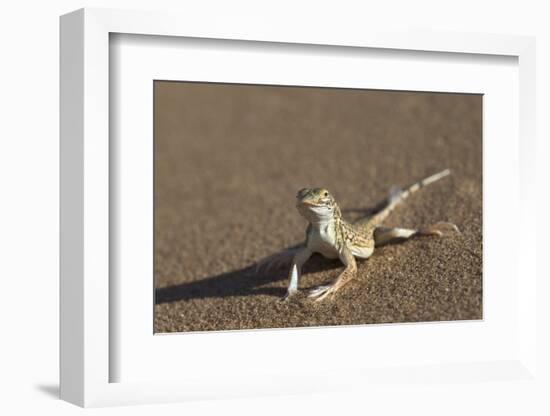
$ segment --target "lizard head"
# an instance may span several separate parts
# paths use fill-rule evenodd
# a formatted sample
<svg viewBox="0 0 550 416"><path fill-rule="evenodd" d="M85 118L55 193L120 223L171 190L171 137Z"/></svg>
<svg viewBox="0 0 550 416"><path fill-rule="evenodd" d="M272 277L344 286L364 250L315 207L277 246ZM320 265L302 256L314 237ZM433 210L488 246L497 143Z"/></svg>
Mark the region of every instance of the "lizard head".
<svg viewBox="0 0 550 416"><path fill-rule="evenodd" d="M307 220L317 222L322 221L326 221L333 218L335 214L339 212L335 200L328 190L321 188L306 188L299 190L296 196L296 206L301 215L305 217Z"/></svg>

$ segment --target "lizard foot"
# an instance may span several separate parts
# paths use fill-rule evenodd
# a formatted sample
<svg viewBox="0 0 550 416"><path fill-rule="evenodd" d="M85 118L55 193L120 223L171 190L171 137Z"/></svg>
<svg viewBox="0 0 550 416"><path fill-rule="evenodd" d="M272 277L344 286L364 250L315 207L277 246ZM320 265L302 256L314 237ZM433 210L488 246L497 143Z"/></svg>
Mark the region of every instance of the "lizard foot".
<svg viewBox="0 0 550 416"><path fill-rule="evenodd" d="M315 302L320 301L327 297L328 295L332 294L336 291L333 285L321 285L311 290L308 295L309 298L315 298Z"/></svg>
<svg viewBox="0 0 550 416"><path fill-rule="evenodd" d="M427 235L443 236L449 232L455 232L460 233L460 231L456 225L452 223L446 222L440 222L423 229L419 230L418 234L426 236Z"/></svg>
<svg viewBox="0 0 550 416"><path fill-rule="evenodd" d="M293 248L282 251L266 257L258 261L255 265L255 273L262 271L268 272L273 269L277 269L284 265L288 264L297 250Z"/></svg>
<svg viewBox="0 0 550 416"><path fill-rule="evenodd" d="M255 272L257 273L261 271L265 271L267 273L272 269L278 269L281 265L285 263L284 261L285 260L280 257L275 256L271 256L269 257L261 260L256 263L255 268Z"/></svg>

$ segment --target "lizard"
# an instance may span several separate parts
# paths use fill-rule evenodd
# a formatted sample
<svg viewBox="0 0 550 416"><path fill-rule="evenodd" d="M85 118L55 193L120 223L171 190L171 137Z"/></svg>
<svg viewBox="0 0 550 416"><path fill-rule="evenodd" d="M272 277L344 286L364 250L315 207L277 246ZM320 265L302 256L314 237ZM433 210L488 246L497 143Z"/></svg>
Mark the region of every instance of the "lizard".
<svg viewBox="0 0 550 416"><path fill-rule="evenodd" d="M415 236L435 235L440 236L447 230L459 231L456 225L448 222L439 222L425 228L417 229L383 227L382 223L399 204L421 188L450 174L450 170L446 169L415 183L404 189L393 188L384 206L377 213L361 218L354 222L346 221L333 195L326 188L303 188L296 194L296 209L308 222L305 242L292 249L293 256L288 276L289 284L283 300L287 300L297 294L302 267L314 253L319 253L329 259L339 258L345 268L331 284L318 286L310 291L308 297L320 301L334 295L341 288L355 278L357 271L356 259L368 259L373 253L375 248L394 240L405 240Z"/></svg>

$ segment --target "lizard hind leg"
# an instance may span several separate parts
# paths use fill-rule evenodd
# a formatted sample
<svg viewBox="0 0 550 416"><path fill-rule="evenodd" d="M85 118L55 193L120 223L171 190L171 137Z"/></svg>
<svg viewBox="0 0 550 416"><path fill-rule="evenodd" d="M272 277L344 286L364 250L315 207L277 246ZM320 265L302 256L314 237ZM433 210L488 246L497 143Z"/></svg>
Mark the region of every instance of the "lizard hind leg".
<svg viewBox="0 0 550 416"><path fill-rule="evenodd" d="M375 229L374 234L375 244L377 247L392 242L409 239L409 238L417 236L443 236L449 231L459 232L458 227L454 224L446 222L440 222L427 227L419 229L397 228L393 228L380 226Z"/></svg>
<svg viewBox="0 0 550 416"><path fill-rule="evenodd" d="M414 229L400 228L394 228L379 226L374 231L375 246L378 247L385 244L399 240L404 240L412 237L418 234L419 230Z"/></svg>

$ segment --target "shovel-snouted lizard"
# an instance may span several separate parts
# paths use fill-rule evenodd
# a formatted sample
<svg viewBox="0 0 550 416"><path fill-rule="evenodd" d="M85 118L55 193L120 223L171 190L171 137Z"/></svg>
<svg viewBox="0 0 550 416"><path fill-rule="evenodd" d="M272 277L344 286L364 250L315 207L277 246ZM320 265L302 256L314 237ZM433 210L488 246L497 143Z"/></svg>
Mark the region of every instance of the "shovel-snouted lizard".
<svg viewBox="0 0 550 416"><path fill-rule="evenodd" d="M319 301L336 292L355 277L357 273L356 258L366 259L372 255L375 248L395 239L407 239L414 236L425 235L443 235L444 230L459 230L454 224L441 222L422 229L391 228L380 226L399 203L421 188L450 174L448 169L420 181L403 190L392 191L385 207L375 214L360 219L353 223L345 221L335 200L328 190L321 188L303 188L296 195L296 205L299 212L309 223L306 233L306 239L305 244L298 248L293 258L289 274L289 285L284 299L288 299L298 292L298 285L302 267L313 253L319 253L328 258L339 258L345 266L344 271L336 278L332 284L319 286L309 292L309 297Z"/></svg>

